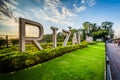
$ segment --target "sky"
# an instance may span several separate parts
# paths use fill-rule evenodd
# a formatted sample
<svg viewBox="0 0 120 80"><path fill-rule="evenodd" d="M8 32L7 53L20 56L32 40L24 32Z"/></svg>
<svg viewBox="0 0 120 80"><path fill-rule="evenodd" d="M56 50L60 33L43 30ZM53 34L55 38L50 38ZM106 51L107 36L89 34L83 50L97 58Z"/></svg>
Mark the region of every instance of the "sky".
<svg viewBox="0 0 120 80"><path fill-rule="evenodd" d="M113 28L113 29L115 32L115 34L120 34L120 9L119 11L120 5L120 0L0 0L0 35L17 35L18 37L19 31L19 17L31 20L39 23L43 26L44 30L44 34L48 34L52 33L51 26L57 27L59 32L63 31L61 30L63 29L68 30L69 25L70 26L73 28L78 29L82 28L82 26L83 22L88 21L92 23L96 23L101 26L101 22L107 21L112 22L114 23ZM38 35L38 31L37 27L32 27L28 25L26 25L26 35L29 36L34 36Z"/></svg>

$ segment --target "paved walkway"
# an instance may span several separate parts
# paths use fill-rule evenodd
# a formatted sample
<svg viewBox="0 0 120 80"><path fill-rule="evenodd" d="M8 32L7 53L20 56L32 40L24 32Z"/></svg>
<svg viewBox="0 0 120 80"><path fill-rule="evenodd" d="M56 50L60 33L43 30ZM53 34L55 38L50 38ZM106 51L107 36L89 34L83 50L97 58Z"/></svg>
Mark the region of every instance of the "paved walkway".
<svg viewBox="0 0 120 80"><path fill-rule="evenodd" d="M110 62L111 71L112 77L113 80L120 80L120 45L118 48L118 45L114 43L107 43L107 49L108 55Z"/></svg>

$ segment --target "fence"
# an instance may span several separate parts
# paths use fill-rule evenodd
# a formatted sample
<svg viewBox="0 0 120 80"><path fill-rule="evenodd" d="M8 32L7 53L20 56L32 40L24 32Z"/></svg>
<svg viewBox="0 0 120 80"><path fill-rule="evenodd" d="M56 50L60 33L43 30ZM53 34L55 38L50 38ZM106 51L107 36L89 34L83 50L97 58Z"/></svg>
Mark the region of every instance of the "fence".
<svg viewBox="0 0 120 80"><path fill-rule="evenodd" d="M107 46L105 42L105 47L106 59L106 80L112 80L111 71L110 67L110 63L107 50Z"/></svg>

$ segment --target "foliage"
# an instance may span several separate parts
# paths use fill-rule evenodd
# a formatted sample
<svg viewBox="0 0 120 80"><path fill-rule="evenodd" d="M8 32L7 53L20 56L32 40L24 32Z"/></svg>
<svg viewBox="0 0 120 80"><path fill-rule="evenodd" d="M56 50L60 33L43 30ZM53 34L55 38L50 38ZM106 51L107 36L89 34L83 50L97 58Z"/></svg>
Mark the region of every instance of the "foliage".
<svg viewBox="0 0 120 80"><path fill-rule="evenodd" d="M94 37L94 41L95 40L99 38L103 38L106 39L107 37L106 36L108 35L108 31L106 30L100 30L98 31L92 32L92 34L90 34Z"/></svg>
<svg viewBox="0 0 120 80"><path fill-rule="evenodd" d="M7 42L5 39L1 38L0 39L0 48L1 46L5 46L5 45Z"/></svg>
<svg viewBox="0 0 120 80"><path fill-rule="evenodd" d="M92 42L87 43L90 45L93 45L97 43L94 41Z"/></svg>
<svg viewBox="0 0 120 80"><path fill-rule="evenodd" d="M94 45L88 45L88 47L83 49L79 49L75 51L71 52L68 54L66 54L57 58L55 58L49 61L42 64L35 65L35 66L18 71L17 71L10 73L0 74L0 79L3 80L39 80L37 79L42 80L104 80L105 60L105 53L104 44L102 43L98 43ZM28 60L27 62L29 62Z"/></svg>
<svg viewBox="0 0 120 80"><path fill-rule="evenodd" d="M30 51L22 53L18 52L12 52L8 54L4 55L5 54L0 54L0 66L1 64L0 68L0 72L5 72L12 71L25 68L39 63L45 62L45 61L50 59L64 54L75 50L78 49L86 47L86 45L76 45L72 46L68 45L70 46L60 47L59 47L51 49L45 49L40 51L30 52Z"/></svg>
<svg viewBox="0 0 120 80"><path fill-rule="evenodd" d="M0 49L0 54L4 54L16 51L18 51L18 47L13 47L15 46L7 48Z"/></svg>
<svg viewBox="0 0 120 80"><path fill-rule="evenodd" d="M11 41L14 47L16 44L19 44L19 39L11 39Z"/></svg>
<svg viewBox="0 0 120 80"><path fill-rule="evenodd" d="M45 49L47 49L52 48L52 44L54 43L44 43L40 45ZM57 47L59 47L63 45L63 42L57 42ZM72 45L72 43L71 42L67 42L67 45Z"/></svg>
<svg viewBox="0 0 120 80"><path fill-rule="evenodd" d="M58 32L57 35L57 41L59 42L63 42L65 38L65 34L62 32Z"/></svg>
<svg viewBox="0 0 120 80"><path fill-rule="evenodd" d="M19 48L18 46L12 46L8 48L4 47L3 46L0 50L0 54L5 54L3 55L10 54L12 52L18 52ZM30 45L30 43L26 45L26 51L30 51L33 52L39 50L31 43ZM42 43L40 44L43 48L44 49L49 49L53 48L52 45L52 43ZM58 47L62 46L63 42L57 42L57 47ZM72 45L72 43L71 42L67 42L67 45Z"/></svg>
<svg viewBox="0 0 120 80"><path fill-rule="evenodd" d="M102 38L105 42L108 38L109 35L111 39L112 37L113 39L114 33L114 32L112 28L113 24L112 22L104 21L106 22L102 22L101 25L102 26L98 26L96 23L84 22L83 24L84 30L83 28L83 33L89 36L93 36L94 41L95 40L99 38L99 39ZM85 35L83 35L84 37L85 40Z"/></svg>
<svg viewBox="0 0 120 80"><path fill-rule="evenodd" d="M113 23L111 22L106 21L101 23L101 27L105 29L103 30L108 30L108 32L110 28L111 29L113 25Z"/></svg>
<svg viewBox="0 0 120 80"><path fill-rule="evenodd" d="M45 34L40 42L48 43L52 42L52 34Z"/></svg>

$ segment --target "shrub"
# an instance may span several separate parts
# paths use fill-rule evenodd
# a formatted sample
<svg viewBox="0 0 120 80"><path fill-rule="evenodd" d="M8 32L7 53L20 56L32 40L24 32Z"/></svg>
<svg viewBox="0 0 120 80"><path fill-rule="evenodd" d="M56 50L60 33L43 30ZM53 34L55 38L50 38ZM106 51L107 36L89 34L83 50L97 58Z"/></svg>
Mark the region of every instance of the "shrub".
<svg viewBox="0 0 120 80"><path fill-rule="evenodd" d="M19 44L19 39L11 39L11 41L14 47L16 44Z"/></svg>
<svg viewBox="0 0 120 80"><path fill-rule="evenodd" d="M87 42L85 40L81 42L82 44L87 45Z"/></svg>
<svg viewBox="0 0 120 80"><path fill-rule="evenodd" d="M51 49L46 49L39 51L34 52L34 54L30 54L29 52L23 52L25 53L16 52L18 53L13 52L9 54L5 55L1 54L3 55L0 55L0 72L8 72L17 70L26 68L32 66L36 64L41 63L53 58L57 57L66 53L68 53L75 50L86 47L86 45L76 45L72 46L68 45L70 46L61 47L63 46Z"/></svg>
<svg viewBox="0 0 120 80"><path fill-rule="evenodd" d="M92 42L87 43L90 45L96 44L96 42L94 41Z"/></svg>
<svg viewBox="0 0 120 80"><path fill-rule="evenodd" d="M2 46L6 46L4 45L8 42L6 40L1 38L0 41L0 47Z"/></svg>
<svg viewBox="0 0 120 80"><path fill-rule="evenodd" d="M42 43L41 46L45 49L47 49L52 48L52 44L54 43ZM57 42L57 46L60 47L58 46L62 46L63 42ZM72 45L72 43L71 42L67 42L67 45Z"/></svg>
<svg viewBox="0 0 120 80"><path fill-rule="evenodd" d="M15 51L19 50L18 49L17 47L9 47L11 48L6 48L0 49L0 54L4 54L9 53Z"/></svg>

